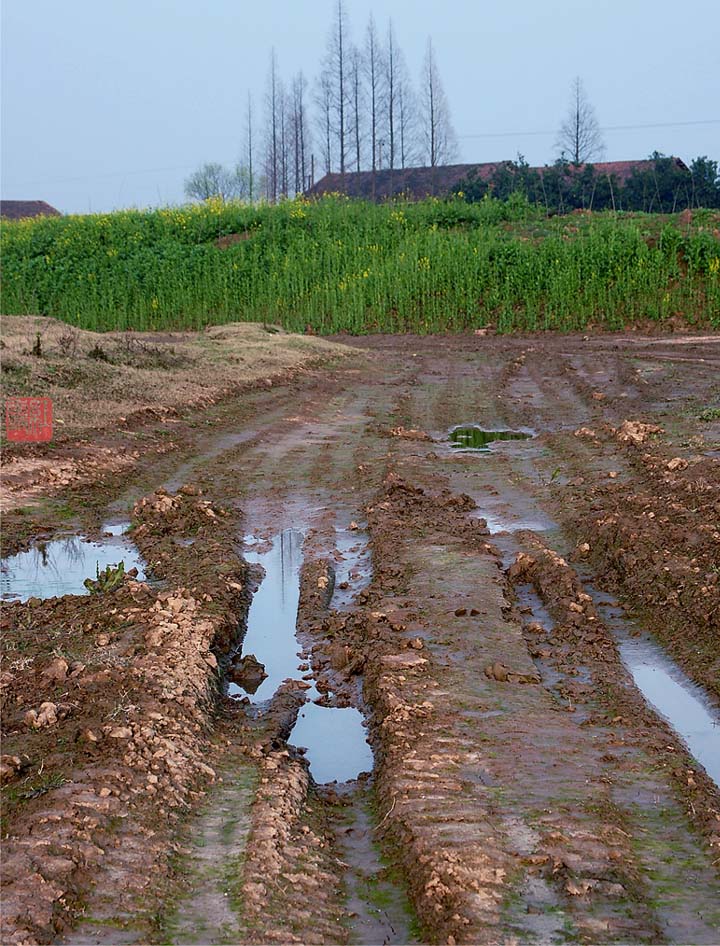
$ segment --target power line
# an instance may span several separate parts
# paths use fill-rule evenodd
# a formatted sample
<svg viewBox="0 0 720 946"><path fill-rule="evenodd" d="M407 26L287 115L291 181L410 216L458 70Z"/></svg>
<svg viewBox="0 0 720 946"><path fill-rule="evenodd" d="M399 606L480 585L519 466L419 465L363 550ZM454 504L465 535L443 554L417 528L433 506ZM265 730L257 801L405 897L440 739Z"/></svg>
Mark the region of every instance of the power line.
<svg viewBox="0 0 720 946"><path fill-rule="evenodd" d="M706 120L675 122L664 122L628 125L604 126L600 130L605 132L614 131L672 127L680 127L715 124L720 124L720 119L708 119ZM503 138L556 135L557 129L551 131L540 130L509 132L494 132L459 135L460 139L475 138Z"/></svg>
<svg viewBox="0 0 720 946"><path fill-rule="evenodd" d="M193 170L195 166L186 165L181 166L139 169L83 175L60 178L38 178L21 182L20 186L27 186L37 184L61 184L92 180L107 179L134 175L153 174ZM666 122L626 125L605 126L601 128L603 132L658 128L681 127L720 124L720 119L699 120L678 122ZM532 130L528 131L475 133L456 136L461 139L496 138L515 138L520 137L557 135L557 128L551 131L543 130Z"/></svg>

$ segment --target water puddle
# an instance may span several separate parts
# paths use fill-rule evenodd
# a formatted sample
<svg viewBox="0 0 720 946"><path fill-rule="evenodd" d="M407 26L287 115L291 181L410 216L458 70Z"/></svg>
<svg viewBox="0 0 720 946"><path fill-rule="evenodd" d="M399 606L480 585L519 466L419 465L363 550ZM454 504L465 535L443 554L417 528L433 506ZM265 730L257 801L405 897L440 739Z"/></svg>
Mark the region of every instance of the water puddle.
<svg viewBox="0 0 720 946"><path fill-rule="evenodd" d="M264 576L253 597L249 613L247 631L242 648L243 654L253 654L265 666L266 678L251 697L251 703L262 703L270 699L283 681L292 678L299 678L297 653L298 643L295 636L299 594L299 578L303 557L302 546L304 537L301 531L289 529L277 536L268 550L257 553L251 549L245 552L246 561L263 567ZM230 695L245 695L245 690L231 682L228 691Z"/></svg>
<svg viewBox="0 0 720 946"><path fill-rule="evenodd" d="M483 508L474 518L482 518L486 520L489 532L493 535L504 532L530 531L535 532L546 532L555 528L555 523L549 517L545 517L540 512L536 518L516 516L511 510L505 515Z"/></svg>
<svg viewBox="0 0 720 946"><path fill-rule="evenodd" d="M682 739L695 759L703 766L711 779L720 787L720 715L710 704L702 690L692 682L655 641L642 631L636 623L624 614L617 601L593 588L590 583L585 582L588 593L592 596L599 614L616 639L622 660L647 701L663 716Z"/></svg>
<svg viewBox="0 0 720 946"><path fill-rule="evenodd" d="M121 521L117 522L108 522L102 525L101 531L104 535L119 536L126 534L130 527L130 523L127 521Z"/></svg>
<svg viewBox="0 0 720 946"><path fill-rule="evenodd" d="M301 710L291 735L293 745L308 748L306 753L314 779L320 784L336 781L343 782L357 778L360 773L373 771L373 756L366 737L362 714L354 707L338 708L322 706L308 701Z"/></svg>
<svg viewBox="0 0 720 946"><path fill-rule="evenodd" d="M137 567L139 581L145 578L144 563L131 541L123 536L128 527L126 522L104 526L103 531L109 535L99 540L92 541L80 536L71 535L46 542L38 541L29 549L0 561L0 599L25 601L30 598L44 599L57 596L90 594L83 581L94 578L108 566L116 567L122 560L126 572Z"/></svg>
<svg viewBox="0 0 720 946"><path fill-rule="evenodd" d="M289 528L274 538L270 547L261 551L248 550L245 554L246 561L263 567L264 576L252 600L248 616L248 626L242 649L244 655L254 655L264 666L267 676L249 697L251 703L262 709L285 680L306 676L300 668L298 652L302 650L296 637L296 627L300 588L300 571L303 561L303 533ZM373 768L372 752L366 738L362 714L356 709L319 705L311 701L321 696L312 684L307 693L308 700L302 708L290 737L294 745L305 747L313 778L320 784L333 781L345 782ZM248 691L233 683L228 684L228 694L235 697L248 696Z"/></svg>
<svg viewBox="0 0 720 946"><path fill-rule="evenodd" d="M485 430L475 425L459 425L449 432L448 438L453 448L458 449L488 452L491 444L496 441L525 440L533 438L533 433L529 431L517 430Z"/></svg>

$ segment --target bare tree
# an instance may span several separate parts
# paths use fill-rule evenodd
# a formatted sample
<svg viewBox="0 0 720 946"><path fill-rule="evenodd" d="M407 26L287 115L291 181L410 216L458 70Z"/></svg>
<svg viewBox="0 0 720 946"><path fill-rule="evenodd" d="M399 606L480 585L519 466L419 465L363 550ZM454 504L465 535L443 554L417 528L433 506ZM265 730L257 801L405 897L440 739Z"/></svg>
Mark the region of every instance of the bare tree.
<svg viewBox="0 0 720 946"><path fill-rule="evenodd" d="M378 160L378 139L380 124L379 112L381 103L381 78L383 71L382 52L374 20L371 14L366 28L364 66L369 100L369 122L371 157L371 166L373 171L377 170Z"/></svg>
<svg viewBox="0 0 720 946"><path fill-rule="evenodd" d="M280 84L277 72L277 61L274 47L271 52L266 91L266 110L267 114L265 156L266 196L271 202L276 202L278 197L280 181L279 157L280 133L279 123L280 115Z"/></svg>
<svg viewBox="0 0 720 946"><path fill-rule="evenodd" d="M571 103L565 120L561 126L557 143L561 151L561 156L569 155L573 164L578 165L583 164L602 155L604 145L599 125L593 107L588 100L580 77L576 77L572 84Z"/></svg>
<svg viewBox="0 0 720 946"><path fill-rule="evenodd" d="M278 115L279 137L279 174L280 196L287 197L289 192L290 154L290 140L288 99L283 82L278 82Z"/></svg>
<svg viewBox="0 0 720 946"><path fill-rule="evenodd" d="M246 157L248 176L249 200L253 203L255 191L254 170L253 159L254 155L253 126L253 117L252 96L248 91L245 122L246 140Z"/></svg>
<svg viewBox="0 0 720 946"><path fill-rule="evenodd" d="M327 69L323 69L319 77L315 93L315 100L317 108L317 122L321 143L321 154L322 164L325 174L331 173L333 164L332 113L332 88L330 75Z"/></svg>
<svg viewBox="0 0 720 946"><path fill-rule="evenodd" d="M451 118L446 96L443 89L436 63L431 39L429 37L421 75L421 117L425 156L430 166L434 167L452 161L457 152L457 141Z"/></svg>
<svg viewBox="0 0 720 946"><path fill-rule="evenodd" d="M398 48L396 75L397 99L397 124L399 143L399 163L402 168L410 166L417 161L417 102L408 71L404 56Z"/></svg>
<svg viewBox="0 0 720 946"><path fill-rule="evenodd" d="M292 135L292 161L294 189L295 193L301 193L307 185L307 160L309 144L309 131L307 125L307 112L305 98L307 83L301 70L294 78L292 86L291 123Z"/></svg>
<svg viewBox="0 0 720 946"><path fill-rule="evenodd" d="M347 18L345 9L344 0L336 0L332 29L328 37L327 51L324 70L329 84L333 135L337 141L337 150L340 173L345 173L347 156L349 103Z"/></svg>
<svg viewBox="0 0 720 946"><path fill-rule="evenodd" d="M203 200L215 197L219 197L224 200L229 196L230 183L228 171L221 164L214 162L205 164L186 179L184 186L186 197Z"/></svg>
<svg viewBox="0 0 720 946"><path fill-rule="evenodd" d="M396 148L398 81L398 50L393 27L391 19L388 23L387 41L384 58L384 85L383 90L384 94L386 139L388 147L387 152L387 164L390 169L395 168Z"/></svg>
<svg viewBox="0 0 720 946"><path fill-rule="evenodd" d="M360 50L354 45L350 51L349 64L351 135L351 140L355 155L355 171L360 171L362 166L361 153L364 134L365 96L363 81L362 56Z"/></svg>

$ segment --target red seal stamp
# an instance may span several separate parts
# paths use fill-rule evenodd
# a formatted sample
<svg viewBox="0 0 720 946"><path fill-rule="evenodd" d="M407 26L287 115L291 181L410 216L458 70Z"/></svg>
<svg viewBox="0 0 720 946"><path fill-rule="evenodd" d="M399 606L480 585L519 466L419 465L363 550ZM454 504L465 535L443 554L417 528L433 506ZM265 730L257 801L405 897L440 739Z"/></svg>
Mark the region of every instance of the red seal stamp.
<svg viewBox="0 0 720 946"><path fill-rule="evenodd" d="M14 442L46 442L52 440L52 399L47 397L7 397L5 405L6 440Z"/></svg>

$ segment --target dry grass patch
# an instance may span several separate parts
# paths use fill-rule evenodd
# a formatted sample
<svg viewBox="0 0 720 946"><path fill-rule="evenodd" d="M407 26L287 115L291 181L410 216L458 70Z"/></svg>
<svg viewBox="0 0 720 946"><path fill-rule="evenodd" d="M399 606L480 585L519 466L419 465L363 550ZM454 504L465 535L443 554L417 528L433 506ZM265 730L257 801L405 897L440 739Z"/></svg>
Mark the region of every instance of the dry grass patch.
<svg viewBox="0 0 720 946"><path fill-rule="evenodd" d="M295 335L274 327L250 323L231 323L197 332L150 333L126 332L98 333L77 329L54 319L37 316L4 316L2 328L2 396L44 396L53 398L56 437L75 438L97 428L107 429L141 420L144 414L171 415L188 408L209 405L234 392L267 380L271 381L290 371L326 363L351 354L350 348L315 337Z"/></svg>

